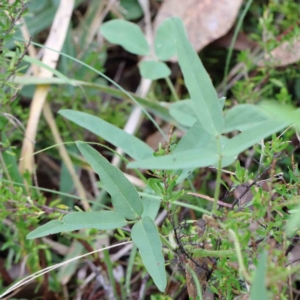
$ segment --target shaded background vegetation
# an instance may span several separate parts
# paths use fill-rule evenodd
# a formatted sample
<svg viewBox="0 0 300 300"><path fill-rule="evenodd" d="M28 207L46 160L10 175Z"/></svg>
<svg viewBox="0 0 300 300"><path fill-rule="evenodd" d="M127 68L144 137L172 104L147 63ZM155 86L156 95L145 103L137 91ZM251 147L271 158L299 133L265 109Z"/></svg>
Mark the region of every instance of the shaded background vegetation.
<svg viewBox="0 0 300 300"><path fill-rule="evenodd" d="M2 290L22 277L86 251L91 251L105 245L114 244L125 236L121 231L102 233L92 230L88 236L71 233L34 240L26 240L26 234L49 219L59 218L66 212L84 208L78 188L56 147L35 154L32 172L19 172L22 144L27 138L25 130L32 108L32 100L38 86L34 81L30 85L23 80L12 82L12 78L19 78L25 74L38 78L29 61L24 60L24 55L29 53L29 42L19 28L25 24L31 40L43 45L47 39L59 2L53 0L9 1L0 1L1 15L0 41L1 53L0 61L1 107L0 113L1 149L0 215L2 220L0 238L0 286ZM190 28L189 35L208 35L209 42L196 49L220 96L226 96L225 110L237 104L248 103L255 104L264 99L271 99L298 107L300 98L299 56L300 42L299 20L300 4L292 0L280 1L264 1L254 0L247 13L244 9L250 1L242 1L237 7L238 14L229 21L228 32L222 33L221 27L214 30L220 35L211 37L207 26ZM140 57L129 53L121 47L108 43L100 33L101 23L114 19L126 19L138 24L144 32L148 25L138 0L103 1L76 0L66 37L61 51L104 73L125 89L147 99L152 103L162 103L167 109L174 100L166 80L161 79L153 82L142 94L138 89L143 81L138 68ZM160 295L136 257L131 279L125 283L130 251L123 253L121 247L110 252L111 262L95 255L47 274L21 289L15 297L19 299L102 299L111 298L107 272L113 267L120 299L187 299L185 272L179 267L175 257L170 254L168 258L169 272L174 278L169 284L166 295ZM112 85L106 80L77 62L61 56L58 62L57 69L68 78L101 85L102 88L52 84L47 94L47 102L62 141L72 142L77 140L106 143L90 132L57 115L58 110L65 108L91 113L121 128L128 124L134 105L124 96L116 96L113 91L104 91ZM269 167L276 173L282 171L287 181L293 173L297 177L298 146L299 140L294 130L288 130L280 142L290 141L284 151L274 151L262 166L259 162L260 152L254 148L244 152L239 157L240 164L251 173L259 174ZM80 157L77 148L72 144L67 146L67 151L84 189L83 194L93 208L99 205L110 205L110 197L96 186L98 178ZM214 169L204 168L194 172L181 187L209 196L213 195L216 175ZM33 151L43 150L58 143L45 115L39 119ZM134 130L135 134L156 150L162 139L156 128L144 115ZM181 72L176 61L167 61L172 73L170 78L180 99L188 99ZM165 1L151 0L149 4L153 28ZM197 219L201 216L193 210L181 209L179 219ZM211 207L207 201L184 195L183 200L201 207ZM151 110L152 115L166 133L170 129L170 124ZM216 1L210 0L207 5L212 16L216 16L220 8ZM203 13L200 6L194 2L195 20L201 19ZM95 146L110 161L113 155L102 148ZM37 58L41 57L45 49L35 44ZM231 175L224 173L221 179L229 185ZM166 223L161 229L167 233L172 224ZM239 29L238 22L245 11L246 14ZM9 58L10 51L17 51L15 58ZM121 169L130 175L134 175L121 164ZM182 136L183 132L176 128L177 137ZM228 53L232 49L232 58L228 61ZM235 167L230 167L229 171L235 172ZM223 197L226 192L225 187L221 192ZM232 43L236 31L236 42Z"/></svg>

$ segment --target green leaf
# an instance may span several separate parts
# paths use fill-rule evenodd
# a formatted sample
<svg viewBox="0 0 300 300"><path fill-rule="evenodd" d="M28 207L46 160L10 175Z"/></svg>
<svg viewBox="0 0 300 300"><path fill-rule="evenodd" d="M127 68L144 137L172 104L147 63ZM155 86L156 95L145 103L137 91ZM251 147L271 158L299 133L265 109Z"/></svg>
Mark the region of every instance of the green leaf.
<svg viewBox="0 0 300 300"><path fill-rule="evenodd" d="M36 13L40 12L48 7L46 7L47 5L47 0L31 0L28 4L28 10L32 13Z"/></svg>
<svg viewBox="0 0 300 300"><path fill-rule="evenodd" d="M197 121L186 133L178 143L178 144L173 153L176 153L181 152L192 149L212 149L216 154L217 152L216 146L214 150L213 145L216 145L216 140L215 136L212 135L207 132L203 127L199 121Z"/></svg>
<svg viewBox="0 0 300 300"><path fill-rule="evenodd" d="M119 45L129 52L135 54L139 55L144 56L149 54L149 47L147 42L139 26L133 23L127 21L121 20L112 20L105 23L100 27L100 31L102 34L110 43Z"/></svg>
<svg viewBox="0 0 300 300"><path fill-rule="evenodd" d="M258 300L256 299L264 300L268 300L269 298L267 293L266 284L267 265L267 261L268 255L267 251L264 251L261 256L258 262L254 277L250 291L250 300Z"/></svg>
<svg viewBox="0 0 300 300"><path fill-rule="evenodd" d="M190 97L194 104L196 114L198 119L206 130L213 135L217 135L221 133L223 129L223 123L224 123L220 104L217 95L215 88L214 88L211 80L203 66L201 61L189 41L185 32L182 22L179 18L172 18L173 22L173 28L176 39L177 52L179 64L184 77L186 87L187 87Z"/></svg>
<svg viewBox="0 0 300 300"><path fill-rule="evenodd" d="M4 130L8 123L9 122L7 117L6 117L2 115L0 115L0 131L3 132L4 132Z"/></svg>
<svg viewBox="0 0 300 300"><path fill-rule="evenodd" d="M130 156L135 159L143 159L148 157L152 157L153 150L145 143L140 140L134 136L129 134L113 125L99 118L89 114L77 111L71 110L60 110L59 114L70 120L80 126L88 130L104 139L115 146L120 148L126 153Z"/></svg>
<svg viewBox="0 0 300 300"><path fill-rule="evenodd" d="M176 184L182 183L184 180L190 176L195 168L190 168L186 169L180 170L181 173L180 174L176 181Z"/></svg>
<svg viewBox="0 0 300 300"><path fill-rule="evenodd" d="M300 128L300 109L296 109L290 105L283 105L276 102L269 102L264 101L260 106L269 113L270 113L277 119L288 122L294 124L299 130Z"/></svg>
<svg viewBox="0 0 300 300"><path fill-rule="evenodd" d="M93 148L87 144L80 142L76 142L78 148L82 154L94 170L100 177L101 182L106 190L111 196L113 206L115 210L123 216L128 219L133 220L140 216L143 211L143 205L138 193L135 188L131 183L124 175L120 170L113 166L98 152Z"/></svg>
<svg viewBox="0 0 300 300"><path fill-rule="evenodd" d="M236 130L244 131L256 126L261 122L267 121L271 117L267 113L257 106L249 104L242 104L235 106L228 111L225 116L225 125L223 133L227 133Z"/></svg>
<svg viewBox="0 0 300 300"><path fill-rule="evenodd" d="M224 149L230 140L222 135L219 140L220 146L217 145L217 141L216 137L206 132L198 120L187 132L179 142L177 146L173 152L174 155L180 152L189 151L200 151L199 154L203 152L202 151L210 153L218 153L219 149ZM236 158L235 155L222 156L222 167L228 166L234 162ZM218 158L216 162L208 161L206 166L212 165L217 167L218 163ZM200 158L196 158L196 162L200 160ZM197 167L201 167L196 165L191 171Z"/></svg>
<svg viewBox="0 0 300 300"><path fill-rule="evenodd" d="M220 99L219 97L219 102L221 110L223 110L224 106L225 106L226 98L227 97L221 97Z"/></svg>
<svg viewBox="0 0 300 300"><path fill-rule="evenodd" d="M294 209L289 211L290 213L290 215L287 222L286 229L287 235L290 236L295 235L296 231L300 226L300 206L298 206L298 207Z"/></svg>
<svg viewBox="0 0 300 300"><path fill-rule="evenodd" d="M172 23L172 19L169 18L164 21L158 28L156 34L154 43L156 56L161 60L164 61L169 59L176 55L176 42L175 37L173 34Z"/></svg>
<svg viewBox="0 0 300 300"><path fill-rule="evenodd" d="M108 230L122 227L126 225L127 223L123 216L117 212L109 211L98 211L96 212L73 212L66 215L60 220L53 220L43 225L31 232L25 237L28 239L33 239L46 236L46 235L83 229L87 229L92 228L102 230Z"/></svg>
<svg viewBox="0 0 300 300"><path fill-rule="evenodd" d="M16 150L12 148L7 148L3 147L2 152L2 159L4 163L6 170L7 171L9 175L9 179L15 182L21 183L21 185L24 181L24 179L20 173L18 166L18 157L15 152ZM10 143L6 135L4 130L0 130L2 131L2 141L3 145L9 145ZM0 172L0 180L2 176L2 169Z"/></svg>
<svg viewBox="0 0 300 300"><path fill-rule="evenodd" d="M190 100L183 100L173 103L169 106L169 110L170 114L178 123L184 125L182 126L192 127L195 123L197 121L197 117L195 113L195 108L193 102Z"/></svg>
<svg viewBox="0 0 300 300"><path fill-rule="evenodd" d="M231 154L222 156L221 166L223 167L221 168L226 167L232 164L237 158L235 154ZM221 136L220 141L220 147L221 149L225 149L226 145L229 143L230 139L225 136ZM212 141L210 141L212 142L208 145L214 149L216 146L217 148L217 144ZM218 163L215 163L213 166L217 168L218 168Z"/></svg>
<svg viewBox="0 0 300 300"><path fill-rule="evenodd" d="M144 210L143 211L142 218L144 218L147 216L151 218L154 221L156 217L160 207L161 201L161 199L154 198L153 196L144 194L142 196Z"/></svg>
<svg viewBox="0 0 300 300"><path fill-rule="evenodd" d="M218 153L217 141L215 137L204 130L203 126L202 126L198 120L187 132L179 142L177 146L173 152L173 154L177 154L177 153L194 149L195 153L198 149L201 151L207 151L210 153ZM236 158L234 155L229 155L222 158L222 167L228 166L234 162ZM222 135L220 141L220 149L224 149L227 144L230 140ZM209 161L207 166L210 164L217 167L218 159L214 162ZM190 171L191 173L198 166L194 165ZM188 170L184 170L184 171L188 177L188 173L189 174ZM197 161L201 158L197 158L196 161Z"/></svg>
<svg viewBox="0 0 300 300"><path fill-rule="evenodd" d="M168 170L173 170L191 168L204 167L212 165L217 163L219 156L214 152L208 149L191 149L193 150L188 150L180 152L172 153L168 155L158 157L154 157L138 161L132 162L127 165L128 168L158 169L159 170L163 169Z"/></svg>
<svg viewBox="0 0 300 300"><path fill-rule="evenodd" d="M136 223L132 228L131 232L131 236L134 243L139 250L142 260L147 270L151 276L154 282L160 291L164 292L167 284L164 258L162 252L162 245L157 228L153 221L148 217L146 217Z"/></svg>
<svg viewBox="0 0 300 300"><path fill-rule="evenodd" d="M252 146L256 143L265 138L285 128L289 123L275 120L269 120L263 122L256 126L244 131L228 141L226 145L223 150L223 156L236 156L240 153Z"/></svg>
<svg viewBox="0 0 300 300"><path fill-rule="evenodd" d="M120 2L122 9L123 7L124 13L122 10L122 13L128 21L129 20L133 20L138 19L143 16L143 12L137 0L121 0Z"/></svg>
<svg viewBox="0 0 300 300"><path fill-rule="evenodd" d="M139 65L139 69L142 77L147 79L154 80L155 80L168 77L171 73L170 69L169 68L165 63L157 61L142 61Z"/></svg>
<svg viewBox="0 0 300 300"><path fill-rule="evenodd" d="M202 126L198 120L187 132L179 142L173 153L164 156L148 158L147 159L129 163L126 167L131 168L158 169L169 169L171 170L184 169L183 179L187 176L196 168L208 166L217 166L219 158L218 152L217 141L215 137L204 130ZM227 153L229 154L222 158L222 167L232 164L236 158L234 154ZM230 141L227 137L220 137L220 148L223 150Z"/></svg>

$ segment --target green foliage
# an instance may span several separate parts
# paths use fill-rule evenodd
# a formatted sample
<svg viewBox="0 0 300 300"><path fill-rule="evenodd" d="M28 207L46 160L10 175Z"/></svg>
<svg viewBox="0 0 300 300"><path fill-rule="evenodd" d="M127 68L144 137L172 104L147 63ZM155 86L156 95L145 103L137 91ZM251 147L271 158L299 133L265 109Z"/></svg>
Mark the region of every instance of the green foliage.
<svg viewBox="0 0 300 300"><path fill-rule="evenodd" d="M180 169L192 167L193 163L195 167L202 167L211 165L215 165L220 161L224 160L223 166L231 164L238 154L263 139L287 126L288 123L278 121L271 117L265 121L258 124L253 122L251 127L229 140L221 139L219 135L223 130L224 121L221 110L220 104L215 91L207 74L197 56L188 41L182 25L178 19L174 19L174 25L177 29L177 45L178 59L190 94L193 102L197 117L203 128L209 133L212 144L206 144L202 149L188 150L182 153L178 152L165 158L151 158L141 161L130 163L127 167L134 168L138 167L149 168L153 168ZM234 129L246 119L250 121L253 114L253 110L245 110L244 119L237 119L236 124L230 125ZM227 120L232 123L232 118ZM265 115L263 111L259 114Z"/></svg>
<svg viewBox="0 0 300 300"><path fill-rule="evenodd" d="M157 58L163 61L165 61L171 58L176 55L176 41L173 35L171 34L173 30L172 25L172 21L171 19L167 19L159 26L156 33L154 45L155 47L155 51Z"/></svg>
<svg viewBox="0 0 300 300"><path fill-rule="evenodd" d="M266 103L268 102L263 102L261 106L274 115L279 119L286 122L289 122L295 125L299 131L300 125L300 113L299 108L295 110L292 106L288 105L281 105L277 103L273 102L272 104L272 102Z"/></svg>
<svg viewBox="0 0 300 300"><path fill-rule="evenodd" d="M256 271L253 280L253 284L251 288L250 295L250 299L253 300L257 299L268 300L269 298L267 292L266 285L267 265L268 254L265 250L261 255L261 256L258 262Z"/></svg>
<svg viewBox="0 0 300 300"><path fill-rule="evenodd" d="M290 216L288 220L286 228L286 232L289 236L293 236L295 234L295 230L297 230L300 226L299 227L300 221L300 208L299 206L294 209L290 210L291 215Z"/></svg>
<svg viewBox="0 0 300 300"><path fill-rule="evenodd" d="M167 282L164 257L162 253L162 246L159 234L157 228L152 219L148 217L144 217L133 226L131 231L131 235L132 239L139 251L142 258L143 263L152 277L156 285L160 291L164 292L166 287Z"/></svg>
<svg viewBox="0 0 300 300"><path fill-rule="evenodd" d="M14 143L15 133L10 134L8 139L3 133L1 144L1 161L5 178L0 184L0 198L1 220L10 217L10 224L0 224L6 242L0 248L9 252L7 264L20 261L27 254L29 271L40 270L39 251L44 249L47 263L52 263L53 257L46 245L31 240L51 234L84 229L93 229L86 238L78 234L57 235L58 242L69 245L70 237L92 244L99 230L104 231L116 229L116 233L106 232L106 236L111 234L118 240L124 240L131 236L134 246L129 258L126 277L126 292L122 292L122 298L130 294L130 280L134 269L149 274L159 290L165 292L168 279L165 260L172 263L178 254L178 259L209 258L208 269L215 269L206 285L221 298L231 299L238 295L247 293L246 283L251 285L250 299L267 299L267 294L286 296L286 279L296 271L285 268L288 263L287 258L274 245L288 246L291 242L289 238L299 233L299 176L295 164L289 174L291 183L270 185L271 191L264 191L260 185L254 183L249 189L254 198L244 206L216 210L221 183L228 190L229 198L238 185L246 185L251 180L257 180L253 172L242 167L239 161L231 167L239 154L260 141L261 148L255 146L255 160L259 154L259 169L274 168L274 163L286 148L290 147L286 137L278 138L274 135L292 123L299 127L299 112L285 106L267 105L257 106L253 104L263 96L272 96L282 104L290 103L292 99L288 87L287 75L295 76L296 72L275 70L267 66L259 69L258 75L238 81L231 90L240 104L223 112L225 99L219 99L209 76L189 42L181 21L176 18L167 19L156 31L153 55L141 30L137 25L121 20L108 21L102 25L100 31L109 42L120 45L129 52L146 57L139 65L141 76L153 80L167 78L171 73L165 61L177 54L189 96L191 100L181 100L168 106L146 99L134 96L136 102L161 119L178 124L180 129L186 129L185 135L178 141L170 132L168 141L155 152L144 142L118 128L122 126L130 109L126 102L114 105L112 101L102 101L99 91L108 93L117 98L124 98L124 93L107 86L105 80L99 79L95 70L103 71L106 57L105 47L101 53L94 42L88 50L84 48L87 30L78 30L79 45L73 41L71 27L63 51L74 57L80 57L83 64L71 62L64 57L60 61L59 71L52 70L56 77L47 79L19 76L12 83L11 76L23 74L29 63L48 68L38 60L24 56L25 46L19 43L13 53L8 51L12 48L11 38L16 26L10 31L8 19L4 18L0 25L7 35L2 39L0 61L5 71L0 81L4 89L4 103L9 103L15 96L17 82L27 86L42 84L56 84L50 94L54 108L71 107L59 111L58 125L65 140L84 140L84 128L122 150L135 161L130 163L122 156L128 167L150 169L147 180L138 170L134 170L146 185L138 191L119 169L111 165L103 155L83 142L77 142L77 146L86 161L100 177L102 192L95 198L95 206L103 200L113 206L100 211L70 212L60 205L65 199L44 198L37 192L16 186L11 183L23 185L23 179L18 171ZM195 168L202 168L196 172L207 174L207 166L213 166L218 168L213 209L202 201L191 204L185 195L185 189L193 189L191 178L196 175ZM31 17L27 19L30 32L36 27L37 33L44 29L45 24L50 24L56 8L55 2L41 1L32 1L30 8ZM274 33L273 19L276 13L276 4L269 2L270 13L263 16L255 38L268 52L279 44L275 38L263 41L258 33L260 29ZM202 235L192 219L180 224L180 205L206 221L206 229ZM127 12L121 11L127 19L137 19L143 14L137 1L121 0L120 4ZM276 27L275 31L288 28L289 21L296 20L296 7L288 0L289 4L282 4L283 10L290 17ZM114 266L108 252L104 252L104 259L115 297L119 297L113 272ZM38 139L40 147L51 144L51 136L45 123L41 123ZM63 165L60 186L62 193L72 189L74 183ZM221 179L221 169L224 165L235 171L231 178L234 186L229 187ZM245 50L237 59L244 63L246 71L253 70L252 59ZM16 20L24 8L17 0L15 6L5 7ZM167 218L161 227L155 226L155 219L161 208L167 210ZM26 108L10 106L21 120L26 119ZM68 148L78 168L85 165L74 149ZM84 21L87 29L92 23L95 10L90 8ZM270 78L263 91L252 91L264 78ZM0 115L0 129L7 131L8 119ZM202 190L207 188L211 175L205 175L202 185ZM53 290L59 289L54 276L50 279ZM151 299L168 299L167 295L151 295ZM191 270L200 291L202 282L196 279L197 272ZM184 282L183 276L174 274L174 281ZM296 29L284 38L289 39L298 35ZM91 8L98 7L98 1L91 1ZM33 92L21 91L30 98ZM84 64L93 65L94 69L85 68ZM260 140L273 136L267 143ZM50 221L39 227L39 221ZM54 151L50 153L57 160L57 155ZM253 231L252 224L260 224ZM43 17L43 22L35 23ZM81 254L82 248L75 253ZM127 98L134 95L127 93Z"/></svg>
<svg viewBox="0 0 300 300"><path fill-rule="evenodd" d="M195 123L197 119L193 103L191 100L182 100L171 104L169 109L170 113L171 116L180 124L187 127L192 127Z"/></svg>
<svg viewBox="0 0 300 300"><path fill-rule="evenodd" d="M100 230L106 230L118 228L126 225L127 223L123 216L117 212L109 211L102 211L96 212L73 212L66 215L60 220L53 220L31 232L27 235L27 239L34 239L52 234L63 232L73 231L83 229L87 229L92 228Z"/></svg>
<svg viewBox="0 0 300 300"><path fill-rule="evenodd" d="M257 106L249 104L241 104L234 107L227 111L224 120L225 124L224 133L227 133L236 130L243 131L255 127L255 126L264 122L271 118L266 112L261 110Z"/></svg>
<svg viewBox="0 0 300 300"><path fill-rule="evenodd" d="M77 111L69 110L60 110L60 114L66 118L87 129L114 145L114 146L122 148L125 153L136 159L141 159L147 157L152 156L152 149L146 144L140 140L109 123L96 117L89 114Z"/></svg>
<svg viewBox="0 0 300 300"><path fill-rule="evenodd" d="M169 68L165 63L157 61L142 61L139 65L140 72L142 77L153 80L156 80L162 78L166 78L166 77L170 76L171 72Z"/></svg>
<svg viewBox="0 0 300 300"><path fill-rule="evenodd" d="M1 53L0 58L1 71L0 76L0 96L2 105L7 105L14 100L17 96L18 92L16 86L10 83L9 79L21 70L20 64L23 57L25 53L25 44L18 42L14 45L16 46L15 55L13 58L9 58L7 55L9 51L9 47L8 43L12 37L15 33L17 27L17 23L25 12L26 8L27 8L26 3L28 1L15 1L14 4L4 3L1 0L0 23L0 49Z"/></svg>
<svg viewBox="0 0 300 300"><path fill-rule="evenodd" d="M102 156L92 147L84 143L77 142L77 146L82 154L95 171L101 178L101 182L106 190L111 196L113 206L115 210L126 218L132 220L136 219L141 215L143 211L143 207L142 202L135 188L119 169L113 166Z"/></svg>
<svg viewBox="0 0 300 300"><path fill-rule="evenodd" d="M221 109L216 92L208 75L187 37L181 19L173 18L173 28L176 39L176 44L178 59L185 81L186 86L189 92L192 101L193 101L197 117L203 127L211 134L216 136L222 132L224 122Z"/></svg>
<svg viewBox="0 0 300 300"><path fill-rule="evenodd" d="M216 152L212 152L213 149L201 149L197 148L197 149L183 151L181 152L172 153L168 155L159 157L155 157L133 162L128 164L128 168L159 169L172 170L190 168L194 168L207 166L216 164L218 160L218 156Z"/></svg>
<svg viewBox="0 0 300 300"><path fill-rule="evenodd" d="M154 197L151 195L147 194L143 194L142 198L143 202L143 206L144 208L142 216L141 215L142 218L149 217L154 221L158 213L159 209L161 205L161 201L158 197ZM149 178L148 183L149 185L154 192L155 187L151 186L150 180Z"/></svg>
<svg viewBox="0 0 300 300"><path fill-rule="evenodd" d="M5 261L6 268L10 268L13 264L18 263L22 260L24 255L28 256L28 268L33 272L40 270L39 253L39 249L45 249L47 253L47 261L51 261L51 254L48 252L47 247L33 241L26 240L26 236L28 232L28 228L34 228L38 226L39 219L37 218L45 214L43 208L45 204L45 198L40 196L32 199L24 194L24 190L20 187L16 187L9 183L2 181L0 183L0 209L1 219L6 221L1 222L0 229L1 235L5 242L1 244L1 251L7 251L7 258Z"/></svg>
<svg viewBox="0 0 300 300"><path fill-rule="evenodd" d="M12 182L20 183L28 178L22 178L18 170L17 162L18 148L14 145L15 140L19 140L21 130L14 130L21 127L21 122L14 114L18 113L21 120L27 117L27 111L20 106L18 97L19 89L16 84L10 81L17 74L24 71L24 67L22 64L27 45L18 41L12 44L15 48L13 57L10 54L11 40L18 29L18 23L25 14L27 10L27 1L15 1L11 3L7 1L0 1L0 63L1 67L0 78L0 104L1 108L0 117L0 127L1 135L0 146L1 150L0 157L1 170L0 183L0 217L1 245L0 250L6 253L5 267L10 269L13 265L24 261L24 257L27 257L26 262L29 272L35 272L41 268L39 258L39 251L43 248L47 254L46 258L48 262L51 260L51 255L48 251L47 247L40 245L34 241L29 241L25 238L29 228L35 228L38 224L38 217L44 214L42 207L45 203L46 198L34 192L30 197L22 187L13 185ZM3 290L3 281L1 281L0 289Z"/></svg>
<svg viewBox="0 0 300 300"><path fill-rule="evenodd" d="M135 24L122 20L112 20L102 25L100 30L103 36L110 42L115 44L120 45L126 50L134 54L141 55L148 55L150 50L147 42L139 26Z"/></svg>
<svg viewBox="0 0 300 300"><path fill-rule="evenodd" d="M100 119L84 113L70 110L62 110L60 114L79 125L104 138L111 143L121 148L128 154L138 160L127 165L131 168L143 168L152 169L154 178L148 178L148 186L154 195L163 201L155 200L148 196L141 199L136 190L126 178L121 171L114 167L93 148L81 142L77 142L77 146L85 158L100 177L103 188L109 192L113 206L116 212L97 212L100 213L116 213L130 220L136 220L131 232L131 236L134 243L139 250L143 263L159 290L164 291L166 286L166 275L162 250L158 229L153 221L161 204L167 210L169 203L178 203L178 199L184 195L184 191L175 191L180 176L184 170L213 165L228 165L232 163L237 155L262 139L286 127L288 123L284 121L279 121L260 108L249 104L238 106L228 111L224 119L222 112L222 105L203 66L188 41L181 22L176 18L171 20L173 25L179 62L192 100L181 103L188 114L191 110L195 111L194 123L190 122L190 128L177 146L171 138L166 147L159 147L159 151L152 156L152 150L143 143ZM227 219L222 224L212 217L206 221L214 222L217 226L211 226L201 240L205 240L207 236L213 237L211 243L216 245L218 239L224 238L224 234L228 234L228 239L222 243L219 252L189 249L197 257L205 256L230 257L232 264L237 261L234 251L234 245L238 245L242 250L246 249L250 238L248 228L254 219L258 220L267 213L266 207L262 202L268 194L258 190L253 199L254 213L252 217L248 210L241 212L233 210L228 212ZM105 222L108 218L103 218L103 223L92 225L90 215L91 213L72 213L67 215L60 221L51 221L27 235L31 238L65 230L73 230L81 228L92 228L105 229ZM220 289L228 290L230 285L240 289L236 271L227 271L222 258L217 263L219 268L214 272L212 282L217 282ZM263 156L266 160L282 150L284 143L275 138L269 148L265 148ZM116 32L115 25L119 31L125 21L110 21L101 31L105 34ZM248 181L249 176L241 166L236 164L236 184ZM223 132L230 132L236 130L244 131L231 139L219 136ZM264 236L268 235L275 224L259 230L259 233ZM127 223L121 219L110 225L114 228L123 226ZM68 219L73 220L78 215L83 219L68 227ZM230 230L238 236L235 244L231 240L229 234ZM135 34L136 29L132 24L126 34ZM283 219L276 218L276 226L282 226ZM130 44L123 44L121 37L119 43L133 51ZM249 256L246 260L247 265L255 258L256 252L253 257ZM237 250L237 255L239 263L241 252ZM175 110L180 110L180 106L176 103ZM223 281L224 274L228 279L227 283ZM262 282L262 277L258 277L255 281ZM257 288L255 283L253 289L253 294ZM130 28L135 28L132 33ZM136 38L141 38L139 33ZM243 224L242 228L237 224Z"/></svg>
<svg viewBox="0 0 300 300"><path fill-rule="evenodd" d="M175 55L175 40L174 35L170 34L172 30L171 20L167 20L162 24L161 24L157 31L154 44L156 59L158 60L153 60L154 56L139 64L139 69L142 77L152 80L167 78L171 73L169 68L163 61L168 59ZM103 24L100 30L103 36L110 42L121 46L129 52L137 55L150 56L150 48L140 28L136 25L127 21L121 20L112 20Z"/></svg>
<svg viewBox="0 0 300 300"><path fill-rule="evenodd" d="M229 140L224 149L224 156L236 155L245 150L254 144L278 131L282 130L290 124L290 122L277 121L275 118L270 120L263 122L250 129L244 131L235 137Z"/></svg>
<svg viewBox="0 0 300 300"><path fill-rule="evenodd" d="M124 11L122 11L122 12L127 20L132 20L140 18L143 14L143 12L137 0L121 0L120 3Z"/></svg>

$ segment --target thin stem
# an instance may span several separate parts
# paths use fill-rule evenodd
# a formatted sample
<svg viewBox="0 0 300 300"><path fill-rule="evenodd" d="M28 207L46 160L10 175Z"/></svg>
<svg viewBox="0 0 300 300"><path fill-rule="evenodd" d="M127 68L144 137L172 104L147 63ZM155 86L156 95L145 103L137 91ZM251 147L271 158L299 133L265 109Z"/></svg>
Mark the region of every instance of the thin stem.
<svg viewBox="0 0 300 300"><path fill-rule="evenodd" d="M168 86L175 101L176 102L180 101L180 99L179 99L174 86L172 82L169 77L166 77L165 79Z"/></svg>
<svg viewBox="0 0 300 300"><path fill-rule="evenodd" d="M261 168L263 165L263 161L265 154L265 147L266 147L264 143L264 140L262 139L260 144L261 146L261 153L259 163L258 173L259 173Z"/></svg>
<svg viewBox="0 0 300 300"><path fill-rule="evenodd" d="M103 252L104 256L104 261L106 265L109 279L113 293L115 299L119 300L120 299L117 291L116 286L115 278L113 272L113 268L111 260L109 254L108 250L104 250Z"/></svg>
<svg viewBox="0 0 300 300"><path fill-rule="evenodd" d="M221 178L222 164L222 157L220 156L218 163L217 176L215 190L214 197L214 201L212 213L215 215L217 211L217 206L220 193Z"/></svg>
<svg viewBox="0 0 300 300"><path fill-rule="evenodd" d="M244 264L242 254L240 245L237 237L235 233L232 229L229 229L229 232L233 239L234 244L237 256L238 261L241 274L243 275L246 281L250 282L250 278L249 274L248 274Z"/></svg>
<svg viewBox="0 0 300 300"><path fill-rule="evenodd" d="M211 215L211 212L200 207L197 207L197 206L182 202L177 201L173 201L171 202L170 203L170 204L184 207L195 210L207 215Z"/></svg>
<svg viewBox="0 0 300 300"><path fill-rule="evenodd" d="M240 16L236 27L234 33L233 38L232 38L228 53L226 60L226 64L225 68L224 77L223 96L226 96L226 79L228 75L229 67L233 51L233 48L237 38L239 32L246 14L248 11L253 0L248 0L248 1L245 7Z"/></svg>
<svg viewBox="0 0 300 300"><path fill-rule="evenodd" d="M168 247L169 250L172 251L175 249L173 248L171 243L169 242L167 238L166 238L162 235L160 233L160 238L163 245L167 247Z"/></svg>
<svg viewBox="0 0 300 300"><path fill-rule="evenodd" d="M195 284L196 289L197 293L197 299L201 300L203 299L202 296L202 291L201 286L199 282L199 280L196 273L195 272L187 263L185 266L188 271L191 275Z"/></svg>
<svg viewBox="0 0 300 300"><path fill-rule="evenodd" d="M234 250L208 250L200 248L195 248L195 246L193 245L188 245L184 248L196 258L203 257L231 257L235 255L236 254Z"/></svg>
<svg viewBox="0 0 300 300"><path fill-rule="evenodd" d="M136 256L137 250L136 246L133 246L131 251L130 254L127 267L125 281L125 287L127 296L130 296L130 283L133 269L134 261Z"/></svg>

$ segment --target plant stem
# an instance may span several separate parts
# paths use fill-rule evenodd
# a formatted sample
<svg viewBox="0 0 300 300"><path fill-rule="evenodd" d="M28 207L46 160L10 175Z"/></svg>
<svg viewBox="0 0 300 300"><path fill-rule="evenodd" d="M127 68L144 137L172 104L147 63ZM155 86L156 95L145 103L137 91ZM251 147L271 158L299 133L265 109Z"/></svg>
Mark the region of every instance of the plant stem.
<svg viewBox="0 0 300 300"><path fill-rule="evenodd" d="M178 201L174 201L170 203L173 205L176 205L192 209L196 211L198 211L204 214L210 215L212 214L211 212L200 207L197 207L197 206L182 202Z"/></svg>
<svg viewBox="0 0 300 300"><path fill-rule="evenodd" d="M208 250L200 248L195 248L195 246L193 245L189 246L189 245L184 248L188 250L192 255L193 253L193 257L227 257L235 255L235 251L233 250Z"/></svg>
<svg viewBox="0 0 300 300"><path fill-rule="evenodd" d="M221 155L218 162L217 175L215 190L214 197L214 201L212 213L215 215L217 211L217 205L220 193L221 177L221 175L222 159Z"/></svg>
<svg viewBox="0 0 300 300"><path fill-rule="evenodd" d="M237 256L238 261L241 274L243 275L246 281L250 282L250 278L249 274L248 274L244 264L243 259L239 242L237 237L235 233L232 229L229 229L229 232L233 239L234 244Z"/></svg>
<svg viewBox="0 0 300 300"><path fill-rule="evenodd" d="M130 295L130 283L133 269L134 261L136 256L137 250L136 246L133 246L131 251L130 254L128 262L128 266L126 272L125 287L127 296L129 297Z"/></svg>
<svg viewBox="0 0 300 300"><path fill-rule="evenodd" d="M176 102L180 101L180 99L179 99L174 86L172 82L169 77L166 77L165 79L168 86L175 101Z"/></svg>
<svg viewBox="0 0 300 300"><path fill-rule="evenodd" d="M113 267L109 254L108 250L104 250L103 252L104 256L104 261L106 265L109 279L113 291L114 299L120 300L118 299L120 299L116 288L116 284L113 272Z"/></svg>
<svg viewBox="0 0 300 300"><path fill-rule="evenodd" d="M197 275L193 269L187 264L185 266L188 271L191 275L195 284L195 285L197 292L197 299L201 300L203 299L202 296L202 292L198 277L197 276Z"/></svg>

